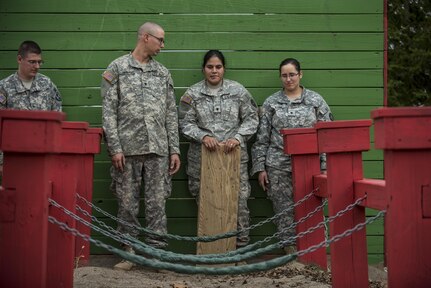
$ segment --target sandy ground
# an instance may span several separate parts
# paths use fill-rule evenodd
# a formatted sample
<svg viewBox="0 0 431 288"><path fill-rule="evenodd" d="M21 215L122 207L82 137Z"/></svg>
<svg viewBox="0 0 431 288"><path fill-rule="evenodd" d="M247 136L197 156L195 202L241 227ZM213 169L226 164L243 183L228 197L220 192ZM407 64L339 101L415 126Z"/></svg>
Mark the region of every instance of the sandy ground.
<svg viewBox="0 0 431 288"><path fill-rule="evenodd" d="M331 287L330 273L325 272L314 266L308 265L304 265L298 262L292 262L284 266L273 269L268 271L249 274L230 276L220 276L192 275L180 274L170 271L156 272L147 268L142 266L136 267L127 272L112 269L113 265L118 262L119 258L111 255L104 256L92 256L88 265L83 267L76 268L74 272L74 288L123 287L132 288L136 287L155 288L234 288L239 287L244 288L248 287L253 288L308 287L322 288L325 287ZM386 274L383 270L381 265L374 265L369 267L370 287L376 288L387 287Z"/></svg>

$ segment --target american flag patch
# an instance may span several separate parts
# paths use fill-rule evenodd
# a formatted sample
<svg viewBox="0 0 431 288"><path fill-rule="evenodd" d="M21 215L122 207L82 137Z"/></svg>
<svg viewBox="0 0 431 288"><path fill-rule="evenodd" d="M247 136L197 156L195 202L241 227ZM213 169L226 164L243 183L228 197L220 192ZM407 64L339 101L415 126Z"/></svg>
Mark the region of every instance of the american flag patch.
<svg viewBox="0 0 431 288"><path fill-rule="evenodd" d="M105 71L102 75L103 78L110 83L112 83L112 82L115 77L116 76L109 71Z"/></svg>
<svg viewBox="0 0 431 288"><path fill-rule="evenodd" d="M192 98L188 95L183 95L185 96L182 96L180 101L186 103L186 104L190 104L192 102Z"/></svg>

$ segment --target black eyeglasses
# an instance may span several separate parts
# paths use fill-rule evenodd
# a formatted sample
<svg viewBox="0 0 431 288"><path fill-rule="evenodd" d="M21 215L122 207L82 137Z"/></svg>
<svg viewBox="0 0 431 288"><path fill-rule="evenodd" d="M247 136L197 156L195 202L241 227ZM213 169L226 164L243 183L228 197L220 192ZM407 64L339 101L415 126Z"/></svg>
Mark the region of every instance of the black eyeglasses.
<svg viewBox="0 0 431 288"><path fill-rule="evenodd" d="M42 66L44 62L43 60L27 60L27 61L29 64L35 66L33 65L39 64L39 66Z"/></svg>
<svg viewBox="0 0 431 288"><path fill-rule="evenodd" d="M160 38L149 33L147 33L148 35L153 37L159 41L160 45L166 44L165 43L165 39L164 38Z"/></svg>

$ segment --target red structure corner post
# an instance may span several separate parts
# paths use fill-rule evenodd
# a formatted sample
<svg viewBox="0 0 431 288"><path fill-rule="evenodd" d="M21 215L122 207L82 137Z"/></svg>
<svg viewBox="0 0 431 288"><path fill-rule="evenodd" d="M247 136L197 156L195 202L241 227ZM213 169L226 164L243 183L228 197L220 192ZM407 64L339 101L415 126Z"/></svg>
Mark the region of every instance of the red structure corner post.
<svg viewBox="0 0 431 288"><path fill-rule="evenodd" d="M48 112L0 110L0 149L4 151L3 176L3 189L0 193L0 287L48 287L47 283L48 215L48 199L52 194L52 180L49 169L56 164L55 155L60 152L61 122L65 116L62 112Z"/></svg>
<svg viewBox="0 0 431 288"><path fill-rule="evenodd" d="M369 149L370 142L369 135L370 120L357 120L351 121L318 122L315 126L318 136L319 152L327 154L327 176L328 206L329 216L333 216L351 204L355 202L354 190L354 181L363 178L362 161L361 152ZM330 244L332 279L332 287L368 287L368 272L366 231L363 229ZM340 234L360 223L365 222L365 207L357 206L348 212L330 223L330 232L331 236Z"/></svg>
<svg viewBox="0 0 431 288"><path fill-rule="evenodd" d="M431 157L431 107L404 108L382 108L372 111L375 129L375 144L376 148L384 149L386 189L389 203L385 220L385 237L388 274L388 287L430 287L431 281Z"/></svg>
<svg viewBox="0 0 431 288"><path fill-rule="evenodd" d="M317 139L317 134L315 128L305 128L301 129L282 129L281 133L284 139L284 152L291 155L292 163L292 173L294 192L294 201L297 202L313 191L313 176L321 173L320 170L320 157L318 152ZM324 228L319 228L313 232L297 239L297 250L303 250L308 248L313 245L317 245L325 240L325 233ZM300 256L299 260L304 263L313 263L319 265L322 269L327 270L327 264L326 253L325 246L313 252ZM304 217L318 206L322 204L322 198L313 195L312 197L300 205L295 208L295 222ZM299 223L296 228L297 234L301 232L305 231L321 222L323 219L323 210L319 213L317 213L303 223Z"/></svg>
<svg viewBox="0 0 431 288"><path fill-rule="evenodd" d="M100 145L102 133L102 128L86 128L83 134L83 149L76 156L79 162L78 188L77 193L86 200L91 203L92 199L94 171L94 155L100 153ZM90 256L90 243L80 237L76 237L75 242L75 266L83 266L88 264ZM91 235L91 228L78 221L76 225L77 230L83 234L87 235ZM88 212L89 215L92 215L92 209L82 200L78 198L76 201L80 208ZM91 224L91 218L76 210L76 212L79 216ZM63 122L63 124L71 125L68 129L76 130L76 125L80 122Z"/></svg>

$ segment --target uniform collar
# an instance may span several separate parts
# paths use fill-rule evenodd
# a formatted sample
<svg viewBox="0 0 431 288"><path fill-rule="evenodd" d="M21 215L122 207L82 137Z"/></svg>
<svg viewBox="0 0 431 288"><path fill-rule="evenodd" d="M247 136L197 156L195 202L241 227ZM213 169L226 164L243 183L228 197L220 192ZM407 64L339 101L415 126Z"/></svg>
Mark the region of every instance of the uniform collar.
<svg viewBox="0 0 431 288"><path fill-rule="evenodd" d="M18 71L17 73L16 71L13 77L16 91L19 93L23 93L23 92L27 91L18 75ZM34 78L33 81L32 85L30 89L30 92L38 91L42 89L41 88L38 83L37 79L41 78L40 77L39 73L37 73Z"/></svg>
<svg viewBox="0 0 431 288"><path fill-rule="evenodd" d="M230 94L229 91L226 91L226 82L224 78L222 81L222 85L220 86L218 91L216 95L215 95L210 92L213 92L209 87L207 84L205 79L201 81L200 93L201 93L208 96L219 96L228 95Z"/></svg>
<svg viewBox="0 0 431 288"><path fill-rule="evenodd" d="M145 72L153 71L156 70L154 66L155 62L152 57L151 57L144 67L134 58L131 52L130 51L128 61L130 66L138 69L142 69Z"/></svg>
<svg viewBox="0 0 431 288"><path fill-rule="evenodd" d="M288 99L288 98L285 94L283 89L280 90L277 95L277 102L282 103L301 103L303 100L306 92L306 88L301 85L302 91L301 95L299 98L292 101Z"/></svg>

